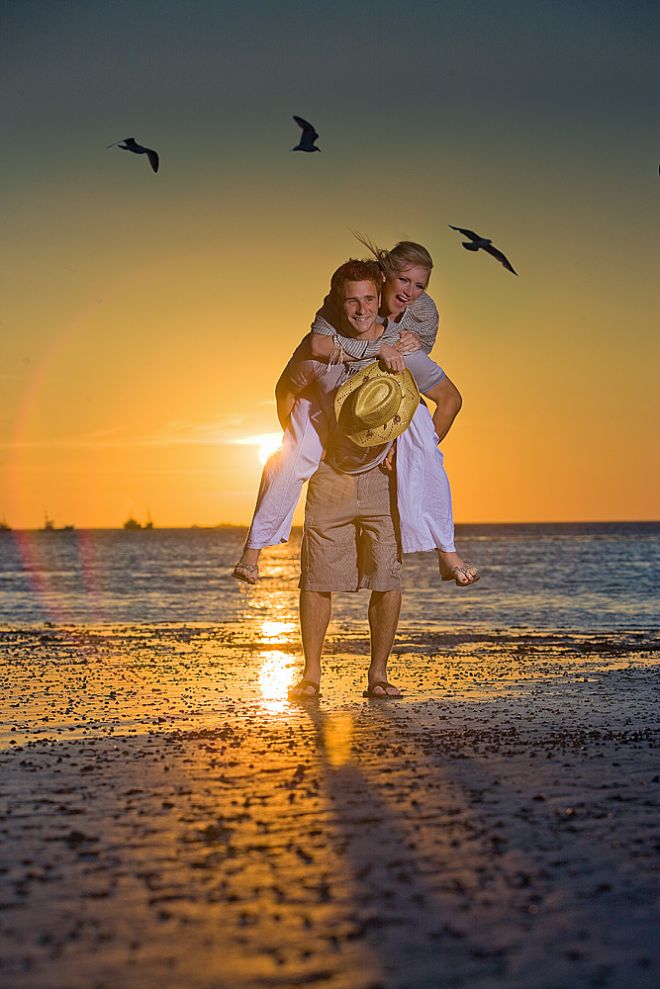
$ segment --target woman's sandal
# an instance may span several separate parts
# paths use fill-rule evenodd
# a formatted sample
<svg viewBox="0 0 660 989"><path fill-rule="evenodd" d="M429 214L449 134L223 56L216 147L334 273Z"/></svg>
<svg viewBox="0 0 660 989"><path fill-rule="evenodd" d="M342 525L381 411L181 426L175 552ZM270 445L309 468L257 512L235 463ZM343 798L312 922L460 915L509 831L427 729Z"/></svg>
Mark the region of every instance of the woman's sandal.
<svg viewBox="0 0 660 989"><path fill-rule="evenodd" d="M248 564L238 563L234 568L231 575L236 579L251 585L255 585L258 581L259 577L258 566Z"/></svg>
<svg viewBox="0 0 660 989"><path fill-rule="evenodd" d="M396 690L400 689L387 681L377 680L370 684L366 690L363 690L362 696L377 699L398 699L404 696L400 693L396 694L387 694L387 688L396 689ZM382 694L377 694L373 692L378 688L382 688L383 692Z"/></svg>
<svg viewBox="0 0 660 989"><path fill-rule="evenodd" d="M288 692L288 700L315 699L321 696L320 691L320 685L316 682L308 678L304 678L289 689ZM312 694L301 692L306 687L311 687L315 690Z"/></svg>
<svg viewBox="0 0 660 989"><path fill-rule="evenodd" d="M461 567L457 566L453 567L448 574L441 574L442 581L449 581L454 580L455 584L460 587L465 587L470 586L475 583L480 579L480 575L477 569L473 565L466 561ZM463 581L458 579L459 574L464 575L467 579Z"/></svg>

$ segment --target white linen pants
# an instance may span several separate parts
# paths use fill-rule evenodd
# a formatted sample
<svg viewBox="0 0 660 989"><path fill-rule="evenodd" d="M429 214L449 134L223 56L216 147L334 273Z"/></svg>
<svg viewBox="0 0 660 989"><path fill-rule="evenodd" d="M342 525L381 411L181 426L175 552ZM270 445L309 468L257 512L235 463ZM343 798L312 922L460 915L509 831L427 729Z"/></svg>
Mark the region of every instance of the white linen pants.
<svg viewBox="0 0 660 989"><path fill-rule="evenodd" d="M423 401L415 413L409 428L397 439L397 496L403 553L438 550L454 552L454 529L450 488L430 413ZM325 417L319 405L308 398L301 397L296 400L284 437L282 449L271 456L264 467L252 521L245 544L246 548L260 549L288 540L294 512L304 484L318 469L327 439L327 427Z"/></svg>

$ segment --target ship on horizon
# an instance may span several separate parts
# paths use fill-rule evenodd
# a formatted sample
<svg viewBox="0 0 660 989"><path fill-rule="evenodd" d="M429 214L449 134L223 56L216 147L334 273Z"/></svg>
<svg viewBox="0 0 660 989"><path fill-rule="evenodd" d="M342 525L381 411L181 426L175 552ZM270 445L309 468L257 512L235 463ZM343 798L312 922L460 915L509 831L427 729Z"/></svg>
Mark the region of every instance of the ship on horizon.
<svg viewBox="0 0 660 989"><path fill-rule="evenodd" d="M44 524L42 528L37 531L41 532L45 532L49 533L74 531L74 524L68 524L61 526L56 526L54 520L49 516L47 512L44 512Z"/></svg>
<svg viewBox="0 0 660 989"><path fill-rule="evenodd" d="M146 523L142 524L131 516L123 523L123 529L130 531L145 530L153 530L154 525L150 514L148 514Z"/></svg>

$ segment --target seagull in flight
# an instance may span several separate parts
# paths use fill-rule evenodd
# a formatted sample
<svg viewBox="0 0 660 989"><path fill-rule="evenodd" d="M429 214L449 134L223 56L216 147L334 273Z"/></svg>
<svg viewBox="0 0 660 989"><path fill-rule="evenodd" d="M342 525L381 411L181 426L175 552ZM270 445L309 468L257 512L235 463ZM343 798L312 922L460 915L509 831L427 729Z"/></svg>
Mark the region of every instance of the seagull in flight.
<svg viewBox="0 0 660 989"><path fill-rule="evenodd" d="M313 125L300 116L294 115L292 119L301 127L302 131L299 143L290 150L294 151L315 152L322 150L314 145L319 136Z"/></svg>
<svg viewBox="0 0 660 989"><path fill-rule="evenodd" d="M122 149L130 151L137 154L147 154L152 170L156 173L159 167L159 158L158 153L154 150L143 146L136 142L135 137L128 137L106 147L108 148L118 146Z"/></svg>
<svg viewBox="0 0 660 989"><path fill-rule="evenodd" d="M461 244L467 250L476 252L481 248L498 260L504 267L515 275L518 275L505 255L499 250L493 246L491 240L483 237L471 230L454 226L450 224L450 228L461 233L470 240Z"/></svg>

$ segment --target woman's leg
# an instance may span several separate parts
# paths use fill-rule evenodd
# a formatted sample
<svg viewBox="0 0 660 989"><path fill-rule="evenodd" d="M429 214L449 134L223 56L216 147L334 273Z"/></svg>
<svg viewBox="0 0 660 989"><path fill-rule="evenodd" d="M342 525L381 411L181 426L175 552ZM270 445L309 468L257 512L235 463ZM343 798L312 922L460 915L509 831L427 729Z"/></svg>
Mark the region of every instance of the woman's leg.
<svg viewBox="0 0 660 989"><path fill-rule="evenodd" d="M293 515L304 483L317 469L323 452L327 430L323 413L317 402L304 396L297 399L284 435L282 449L271 456L264 467L253 516L241 558L234 571L234 576L252 583L256 583L258 558L262 548L289 540Z"/></svg>
<svg viewBox="0 0 660 989"><path fill-rule="evenodd" d="M401 530L402 548L404 553L429 551L435 550L438 554L440 572L443 579L453 579L458 585L468 585L479 579L476 569L463 561L456 551L454 543L454 527L450 486L431 416L425 404L421 402L409 427L397 440L396 468L397 476L397 496Z"/></svg>

